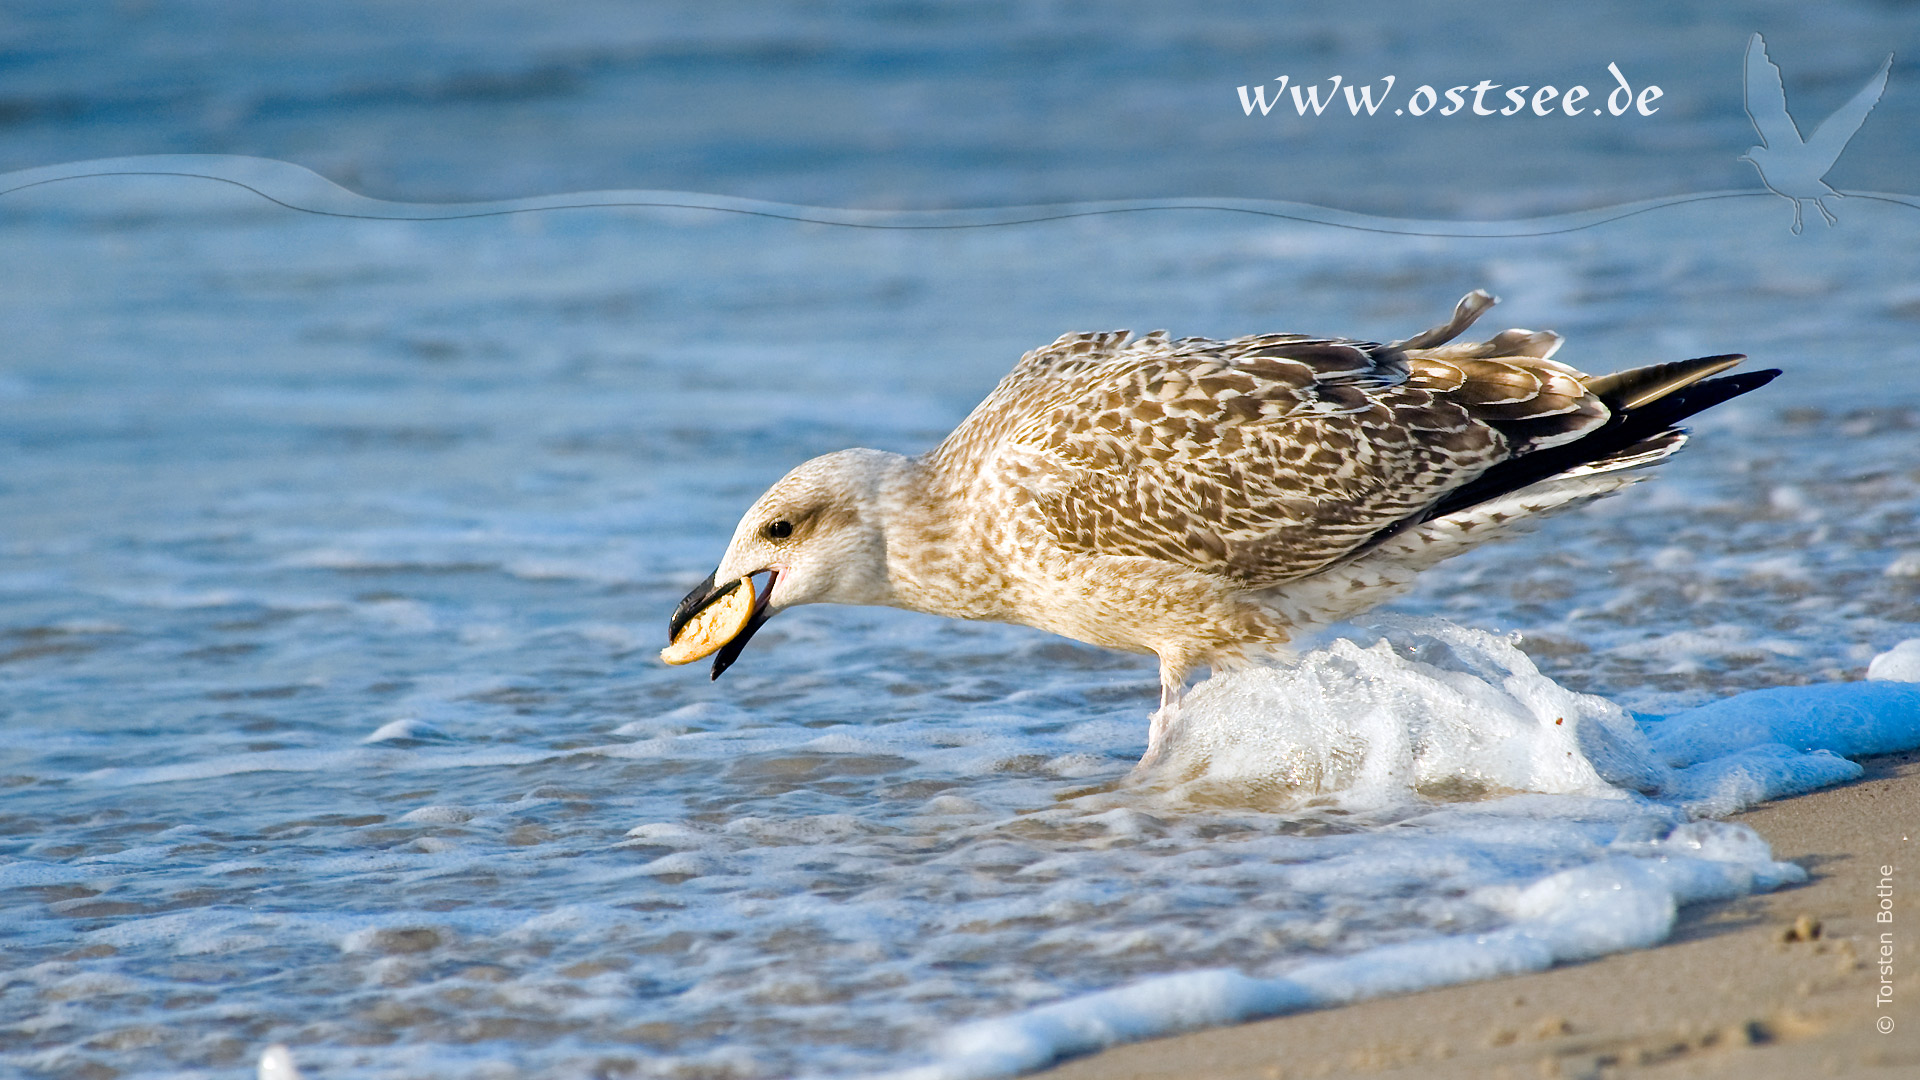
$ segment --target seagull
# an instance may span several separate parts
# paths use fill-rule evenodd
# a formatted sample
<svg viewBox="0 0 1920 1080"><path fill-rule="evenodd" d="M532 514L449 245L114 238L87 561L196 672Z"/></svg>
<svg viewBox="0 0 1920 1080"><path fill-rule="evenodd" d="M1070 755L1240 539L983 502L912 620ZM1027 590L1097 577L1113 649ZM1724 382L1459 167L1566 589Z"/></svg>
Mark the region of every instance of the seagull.
<svg viewBox="0 0 1920 1080"><path fill-rule="evenodd" d="M1885 88L1893 58L1891 53L1874 77L1842 107L1820 124L1810 139L1803 139L1787 107L1781 72L1770 60L1762 36L1756 32L1750 39L1746 55L1743 87L1745 108L1762 142L1740 158L1755 166L1766 188L1794 203L1793 234L1803 232L1803 202L1812 200L1830 228L1838 219L1822 200L1827 196L1844 197L1822 180L1879 100Z"/></svg>
<svg viewBox="0 0 1920 1080"><path fill-rule="evenodd" d="M942 443L919 458L864 448L830 453L797 466L746 510L713 574L688 593L670 619L669 663L711 655L717 680L772 614L806 603L884 605L943 616L1028 625L1095 645L1159 656L1160 706L1151 716L1143 769L1161 756L1191 674L1282 656L1291 638L1357 614L1407 589L1417 574L1447 558L1634 482L1636 470L1667 458L1687 439L1678 421L1770 382L1778 370L1711 378L1745 358L1722 354L1591 376L1551 359L1563 341L1559 334L1513 328L1482 342L1450 344L1497 300L1478 289L1461 299L1447 323L1393 343L1275 333L1218 340L1109 332L1068 334L1028 354Z"/></svg>

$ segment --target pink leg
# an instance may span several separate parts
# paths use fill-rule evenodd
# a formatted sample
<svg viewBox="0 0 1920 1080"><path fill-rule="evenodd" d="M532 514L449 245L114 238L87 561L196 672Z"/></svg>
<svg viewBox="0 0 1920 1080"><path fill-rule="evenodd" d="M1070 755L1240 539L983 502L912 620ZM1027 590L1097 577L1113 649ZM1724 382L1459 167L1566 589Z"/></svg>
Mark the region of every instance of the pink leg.
<svg viewBox="0 0 1920 1080"><path fill-rule="evenodd" d="M1178 717L1181 699L1184 695L1186 670L1172 666L1163 658L1161 665L1161 703L1159 708L1150 715L1149 739L1146 751L1134 768L1136 773L1155 764L1163 754L1169 732Z"/></svg>

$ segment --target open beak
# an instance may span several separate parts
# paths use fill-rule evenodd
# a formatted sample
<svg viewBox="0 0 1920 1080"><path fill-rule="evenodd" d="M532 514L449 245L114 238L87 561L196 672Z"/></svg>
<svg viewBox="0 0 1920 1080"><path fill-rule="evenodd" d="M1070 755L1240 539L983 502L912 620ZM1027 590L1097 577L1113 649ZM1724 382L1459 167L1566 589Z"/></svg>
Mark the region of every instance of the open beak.
<svg viewBox="0 0 1920 1080"><path fill-rule="evenodd" d="M778 577L778 571L769 570L765 588L757 591L752 609L744 627L716 652L711 669L711 678L717 680L736 660L759 627L770 618L769 607L770 596ZM732 579L716 586L715 576L711 574L680 601L670 619L669 639L677 638L688 623L707 607L740 587L740 579Z"/></svg>

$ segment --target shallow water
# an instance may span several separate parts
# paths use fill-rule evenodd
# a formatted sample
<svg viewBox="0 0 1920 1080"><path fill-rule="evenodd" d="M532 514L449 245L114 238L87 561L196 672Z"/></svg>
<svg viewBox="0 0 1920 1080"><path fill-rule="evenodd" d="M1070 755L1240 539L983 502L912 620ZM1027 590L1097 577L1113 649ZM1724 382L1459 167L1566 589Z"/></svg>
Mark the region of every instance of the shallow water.
<svg viewBox="0 0 1920 1080"><path fill-rule="evenodd" d="M713 565L741 507L794 462L851 444L914 452L935 442L1024 350L1070 330L1127 326L1215 336L1279 329L1394 338L1431 324L1476 285L1507 296L1487 324L1554 327L1571 339L1561 358L1594 369L1736 349L1789 373L1770 388L1699 419L1696 441L1646 485L1436 571L1396 610L1511 633L1557 684L1648 714L1666 714L1743 689L1858 678L1873 655L1920 633L1920 350L1912 343L1920 270L1912 207L1850 202L1840 228L1791 237L1779 199L1702 203L1552 238L1391 238L1231 214L1159 213L947 233L862 231L687 211L584 210L464 222L341 221L296 214L205 181L117 177L13 192L0 209L0 309L12 341L0 398L8 467L0 481L0 830L0 1063L30 1075L245 1075L266 1042L287 1042L313 1076L779 1075L910 1066L950 1027L1172 972L1232 966L1257 976L1443 934L1495 933L1518 917L1496 898L1600 859L1646 854L1686 811L1603 783L1476 778L1328 784L1318 793L1226 779L1180 788L1123 786L1155 700L1152 664L1023 630L864 610L796 610L771 623L722 682L654 661L673 602Z"/></svg>
<svg viewBox="0 0 1920 1080"><path fill-rule="evenodd" d="M1286 199L1384 214L1506 218L1733 187L1758 188L1753 169L1737 157L1755 142L1741 94L1742 53L1750 33L1766 34L1804 130L1848 100L1890 50L1900 55L1887 93L1830 178L1842 190L1908 191L1920 149L1911 137L1920 110L1904 64L1920 15L1903 5L1847 0L1812 5L1743 0L1688 5L1485 3L1466 11L1407 0L1322 10L1242 0L1183 6L1150 0L1003 0L959 7L913 0L824 0L746 11L687 0L581 0L535 9L507 0L468 0L457 7L343 0L318 8L284 8L227 0L149 0L113 7L15 0L0 15L0 170L131 154L249 154L297 162L362 192L399 200L458 201L611 189L698 191L828 206L933 208L1190 196ZM1244 112L1236 88L1289 74L1294 83L1397 79L1401 95L1419 83L1583 86L1607 93L1613 61L1637 87L1662 86L1656 115L1613 118L1350 115L1340 104L1317 118L1284 107L1261 117Z"/></svg>

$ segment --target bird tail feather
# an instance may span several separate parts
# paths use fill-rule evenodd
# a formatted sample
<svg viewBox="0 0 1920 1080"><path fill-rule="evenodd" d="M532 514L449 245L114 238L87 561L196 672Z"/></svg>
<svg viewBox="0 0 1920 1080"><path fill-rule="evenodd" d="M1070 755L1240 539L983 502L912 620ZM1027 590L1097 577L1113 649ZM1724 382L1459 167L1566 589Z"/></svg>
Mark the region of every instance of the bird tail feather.
<svg viewBox="0 0 1920 1080"><path fill-rule="evenodd" d="M1587 379L1586 387L1606 404L1612 414L1607 423L1579 439L1512 458L1444 497L1425 515L1427 520L1443 517L1556 476L1583 475L1641 467L1663 460L1683 444L1686 436L1676 426L1686 418L1765 385L1781 373L1777 368L1710 379L1745 357L1723 355L1648 367Z"/></svg>

